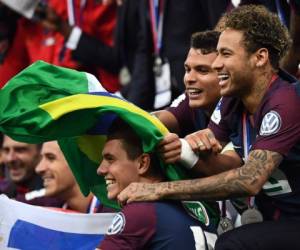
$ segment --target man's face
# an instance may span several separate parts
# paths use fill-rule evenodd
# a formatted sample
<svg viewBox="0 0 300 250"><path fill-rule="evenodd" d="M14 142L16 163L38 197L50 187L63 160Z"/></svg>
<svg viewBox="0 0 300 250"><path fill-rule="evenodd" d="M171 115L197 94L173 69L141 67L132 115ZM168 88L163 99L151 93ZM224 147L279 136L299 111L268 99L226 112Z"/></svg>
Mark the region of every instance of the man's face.
<svg viewBox="0 0 300 250"><path fill-rule="evenodd" d="M69 193L73 191L77 184L73 175L56 141L50 141L52 142L47 142L43 144L41 152L41 160L36 168L36 172L42 177L44 186L46 190L46 196L57 196L62 199L65 199Z"/></svg>
<svg viewBox="0 0 300 250"><path fill-rule="evenodd" d="M9 178L16 183L21 183L31 178L34 173L34 170L39 161L40 157L40 152L37 145L29 144L15 141L7 136L4 136L3 144L3 148L2 155L4 164L7 165Z"/></svg>
<svg viewBox="0 0 300 250"><path fill-rule="evenodd" d="M102 153L103 159L97 171L98 174L103 176L106 182L107 190L109 199L116 199L118 194L132 182L138 182L139 180L138 170L139 158L133 160L129 159L127 153L123 147L122 140L118 139L112 139L107 141L105 145Z"/></svg>
<svg viewBox="0 0 300 250"><path fill-rule="evenodd" d="M221 88L221 96L239 96L241 97L245 95L250 91L253 81L253 65L252 56L248 54L243 44L243 32L231 29L227 29L221 33L217 47L218 55L214 62L212 66L218 73L219 80L219 84Z"/></svg>
<svg viewBox="0 0 300 250"><path fill-rule="evenodd" d="M216 53L202 54L201 50L197 49L191 48L188 54L184 65L185 69L184 81L187 95L189 96L189 106L193 108L198 108L213 109L220 97L220 89L218 83L218 79L216 71L213 70L211 66L217 55Z"/></svg>

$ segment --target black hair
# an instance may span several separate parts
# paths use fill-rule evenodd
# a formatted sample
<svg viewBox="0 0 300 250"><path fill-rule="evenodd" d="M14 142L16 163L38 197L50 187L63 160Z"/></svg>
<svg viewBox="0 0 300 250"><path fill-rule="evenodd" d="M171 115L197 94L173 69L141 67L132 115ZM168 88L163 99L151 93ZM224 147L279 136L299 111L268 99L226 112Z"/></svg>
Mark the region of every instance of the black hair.
<svg viewBox="0 0 300 250"><path fill-rule="evenodd" d="M195 49L200 49L203 55L204 54L208 54L214 52L216 52L217 45L220 34L220 31L210 30L209 31L197 32L192 35L191 40L191 47Z"/></svg>
<svg viewBox="0 0 300 250"><path fill-rule="evenodd" d="M243 42L246 49L249 54L256 52L259 48L264 48L268 49L271 64L276 70L279 66L279 62L282 57L286 54L291 44L291 40L287 29L281 22L278 16L268 10L264 6L258 5L244 5L235 9L231 12L227 13L222 17L223 21L223 29L230 28L241 31L243 32L244 38Z"/></svg>

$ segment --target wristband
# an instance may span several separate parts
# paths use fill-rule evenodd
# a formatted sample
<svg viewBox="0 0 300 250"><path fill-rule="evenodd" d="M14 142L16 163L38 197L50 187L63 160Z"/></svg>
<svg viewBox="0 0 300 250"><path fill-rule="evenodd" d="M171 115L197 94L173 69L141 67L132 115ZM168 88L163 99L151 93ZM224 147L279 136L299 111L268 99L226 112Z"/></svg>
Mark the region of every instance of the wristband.
<svg viewBox="0 0 300 250"><path fill-rule="evenodd" d="M180 161L184 167L185 167L188 169L192 169L198 161L199 160L199 156L195 153L194 152L191 147L186 140L182 139L180 139L181 143L181 150Z"/></svg>
<svg viewBox="0 0 300 250"><path fill-rule="evenodd" d="M227 144L226 145L222 150L221 153L223 153L227 151L234 151L234 146L232 142L230 142Z"/></svg>

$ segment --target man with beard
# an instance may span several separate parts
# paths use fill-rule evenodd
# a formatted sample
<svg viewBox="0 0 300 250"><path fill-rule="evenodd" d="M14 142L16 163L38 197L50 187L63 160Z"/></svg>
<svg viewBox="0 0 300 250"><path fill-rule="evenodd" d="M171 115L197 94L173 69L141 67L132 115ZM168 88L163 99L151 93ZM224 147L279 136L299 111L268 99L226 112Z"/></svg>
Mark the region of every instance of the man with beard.
<svg viewBox="0 0 300 250"><path fill-rule="evenodd" d="M16 141L4 134L3 140L2 151L3 162L7 170L7 179L2 180L0 183L0 193L6 194L10 198L16 199L16 200L34 205L47 206L57 206L60 202L55 199L51 199L43 197L44 195L42 180L35 172L35 168L38 163L40 159L40 151L41 145L31 144Z"/></svg>
<svg viewBox="0 0 300 250"><path fill-rule="evenodd" d="M172 133L166 135L160 146L163 152L162 156L167 163L171 163L180 160L186 166L192 170L197 176L210 175L223 170L214 168L202 168L187 166L185 159L190 162L187 158L186 151L187 146L184 140L179 141L179 137L184 137L193 132L207 128L211 116L221 96L217 72L212 68L212 64L217 57L217 53L216 49L220 33L216 31L195 32L191 38L191 46L186 58L184 65L185 71L184 77L185 93L179 96L167 109L154 112L154 113ZM231 159L230 160L232 165L237 166L241 163L238 159L234 165ZM231 154L231 150L227 150L226 155ZM181 158L177 157L181 154Z"/></svg>
<svg viewBox="0 0 300 250"><path fill-rule="evenodd" d="M205 178L186 181L151 184L132 184L118 196L118 201L124 202L164 199L191 199L214 200L251 196L248 203L248 209L242 215L242 227L225 233L219 238L215 249L294 249L298 242L300 224L299 181L300 175L299 168L300 114L298 110L300 103L300 85L289 75L279 69L279 62L288 50L290 43L288 31L280 22L279 18L261 6L248 5L237 8L224 17L224 29L220 36L217 48L218 56L212 66L218 73L222 99L212 116L209 129L195 133L186 138L194 151L201 152L200 158L197 164L210 168L217 167L222 155L216 152L220 144L232 141L236 152L232 159L243 159L243 166Z"/></svg>
<svg viewBox="0 0 300 250"><path fill-rule="evenodd" d="M69 210L84 213L107 212L113 211L105 209L96 197L91 194L86 197L82 194L73 174L57 142L55 141L50 141L43 144L41 151L41 160L35 169L37 173L42 177L45 190L45 197L50 197L57 198L62 201L61 209L65 210Z"/></svg>

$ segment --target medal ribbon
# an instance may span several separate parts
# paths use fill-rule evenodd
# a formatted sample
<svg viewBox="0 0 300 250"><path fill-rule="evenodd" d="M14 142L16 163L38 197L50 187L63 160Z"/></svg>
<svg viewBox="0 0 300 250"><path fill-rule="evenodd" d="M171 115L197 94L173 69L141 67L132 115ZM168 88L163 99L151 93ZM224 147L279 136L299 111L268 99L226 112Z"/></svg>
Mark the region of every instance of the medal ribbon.
<svg viewBox="0 0 300 250"><path fill-rule="evenodd" d="M251 146L251 133L250 126L251 126L249 118L246 111L243 112L242 121L243 139L243 143L244 159L245 163L247 161L249 153ZM254 203L255 197L253 196L251 197L249 197L247 202L248 204L248 208L252 208L254 207ZM278 75L274 74L271 79L270 83L268 85L268 90L272 84L278 77Z"/></svg>
<svg viewBox="0 0 300 250"><path fill-rule="evenodd" d="M152 35L153 39L154 51L156 56L160 56L159 55L162 45L163 23L164 15L163 11L164 5L164 1L162 0L149 0L150 16Z"/></svg>
<svg viewBox="0 0 300 250"><path fill-rule="evenodd" d="M77 25L75 26L80 26L82 22L82 17L83 9L85 8L86 4L86 0L81 0L80 3L80 9L76 8L75 7L75 1L77 0L67 0L68 19L69 25L72 26Z"/></svg>
<svg viewBox="0 0 300 250"><path fill-rule="evenodd" d="M250 129L250 122L246 112L247 111L243 112L242 122L243 136L243 143L244 159L245 163L247 161L249 153L251 147L251 143L250 136L251 138ZM248 197L247 202L248 208L253 208L254 206L254 201L255 199L253 195L252 197Z"/></svg>
<svg viewBox="0 0 300 250"><path fill-rule="evenodd" d="M224 218L227 216L226 211L226 200L223 200L221 204L222 208L221 209L221 217Z"/></svg>
<svg viewBox="0 0 300 250"><path fill-rule="evenodd" d="M86 6L86 4L87 0L81 0L80 3L80 8L75 8L75 1L77 0L67 0L67 8L68 18L68 22L70 26L76 26L80 27L82 23L82 15L83 11ZM64 58L66 50L65 44L61 49L59 55L59 61L61 62Z"/></svg>

